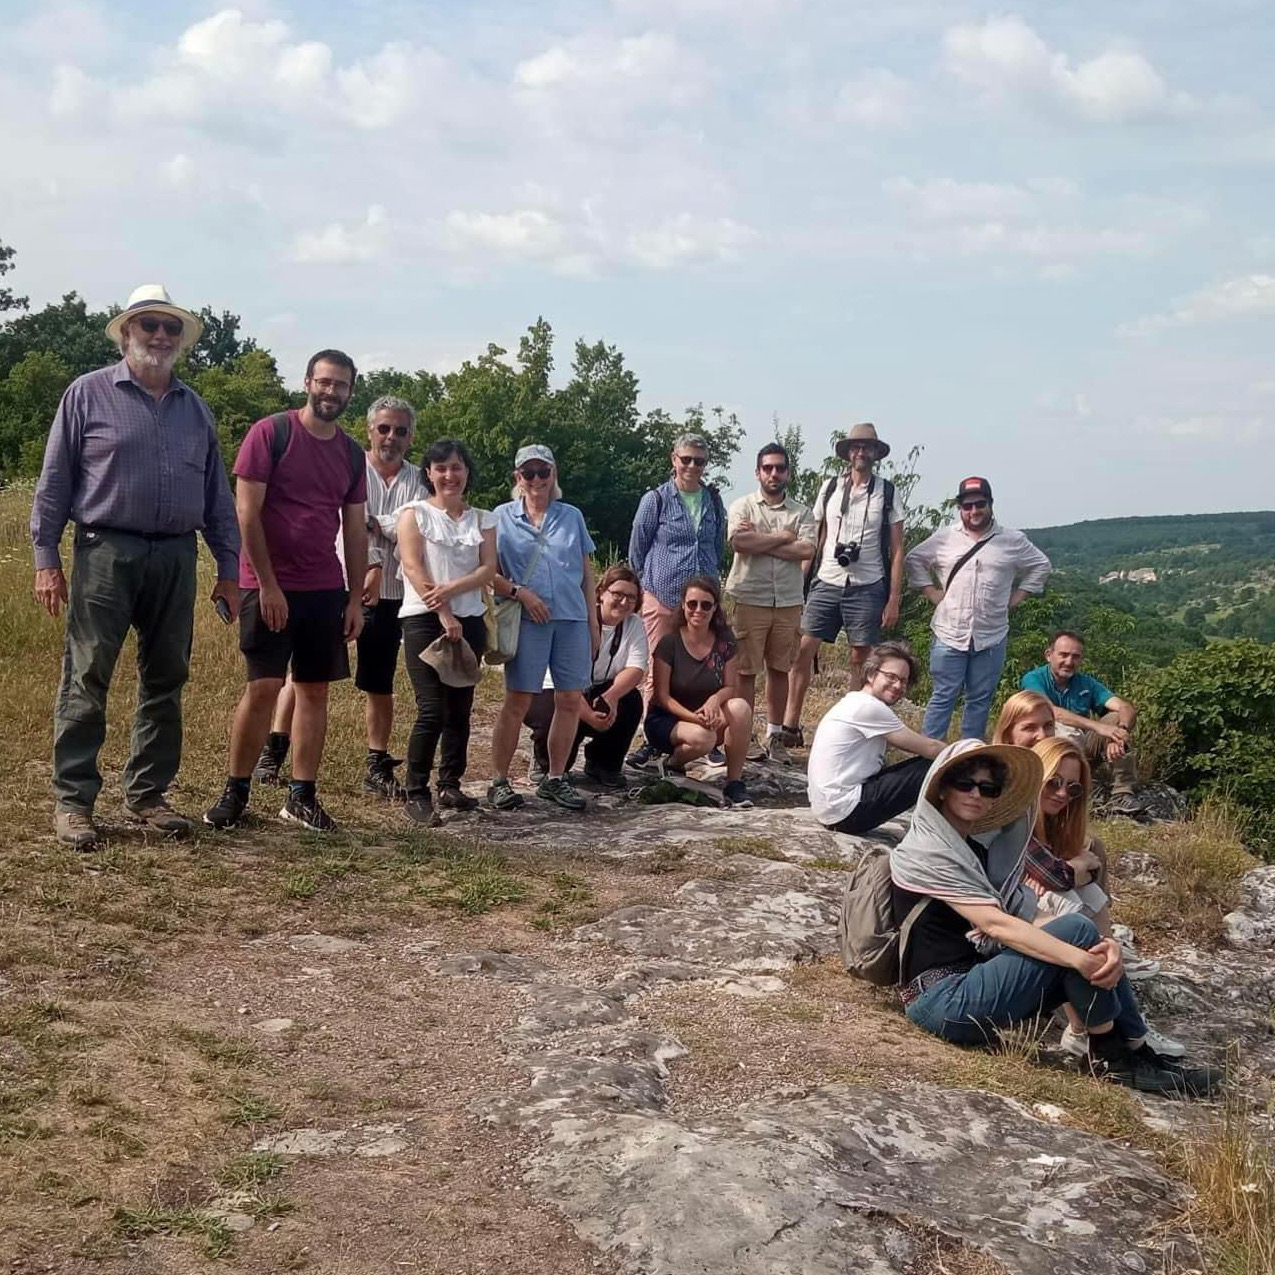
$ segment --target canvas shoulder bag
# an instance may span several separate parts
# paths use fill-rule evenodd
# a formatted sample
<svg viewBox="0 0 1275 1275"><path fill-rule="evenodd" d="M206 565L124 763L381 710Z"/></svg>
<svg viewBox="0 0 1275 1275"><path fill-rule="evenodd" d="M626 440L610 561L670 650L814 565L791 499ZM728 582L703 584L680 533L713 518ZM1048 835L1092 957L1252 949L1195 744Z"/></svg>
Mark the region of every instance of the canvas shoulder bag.
<svg viewBox="0 0 1275 1275"><path fill-rule="evenodd" d="M489 665L504 664L512 660L517 651L523 606L517 598L496 598L493 589L487 592L487 609L485 619L487 631L487 645L483 659ZM514 582L520 585L531 578L546 545L544 533L542 528L537 534L537 541L522 580Z"/></svg>
<svg viewBox="0 0 1275 1275"><path fill-rule="evenodd" d="M838 944L845 966L850 974L877 986L895 986L899 983L902 959L913 924L930 901L928 896L914 905L900 926L896 927L893 911L893 894L888 849L876 847L869 851L848 874L838 925Z"/></svg>

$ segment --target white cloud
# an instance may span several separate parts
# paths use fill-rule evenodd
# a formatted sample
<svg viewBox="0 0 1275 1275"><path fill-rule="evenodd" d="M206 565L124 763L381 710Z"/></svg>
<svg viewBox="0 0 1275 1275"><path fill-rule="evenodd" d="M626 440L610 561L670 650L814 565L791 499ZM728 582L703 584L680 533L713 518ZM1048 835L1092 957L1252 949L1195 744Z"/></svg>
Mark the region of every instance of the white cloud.
<svg viewBox="0 0 1275 1275"><path fill-rule="evenodd" d="M557 219L538 209L525 208L503 213L471 212L456 209L448 214L445 224L447 233L454 246L461 249L474 247L508 256L541 259L554 256L562 250L566 238L563 226Z"/></svg>
<svg viewBox="0 0 1275 1275"><path fill-rule="evenodd" d="M1255 273L1228 280L1196 292L1179 300L1166 312L1144 317L1119 327L1119 334L1125 336L1144 336L1163 330L1238 319L1275 315L1275 276Z"/></svg>
<svg viewBox="0 0 1275 1275"><path fill-rule="evenodd" d="M652 228L635 232L626 237L627 251L639 262L654 269L663 269L695 261L728 261L737 259L742 250L758 238L756 231L729 218L704 219L685 212Z"/></svg>
<svg viewBox="0 0 1275 1275"><path fill-rule="evenodd" d="M363 221L356 223L333 222L316 231L306 231L297 236L290 253L290 259L298 263L341 264L367 262L381 255L385 248L386 212L381 205L371 205Z"/></svg>
<svg viewBox="0 0 1275 1275"><path fill-rule="evenodd" d="M55 69L49 104L52 114L57 117L71 117L80 113L87 104L94 91L94 85L90 78L76 66L61 63Z"/></svg>
<svg viewBox="0 0 1275 1275"><path fill-rule="evenodd" d="M960 182L950 178L933 179L918 183L906 178L899 177L887 180L882 187L886 194L905 203L914 215L924 220L1018 219L1033 213L1037 207L1037 199L1032 192L1020 186L1009 184Z"/></svg>
<svg viewBox="0 0 1275 1275"><path fill-rule="evenodd" d="M670 35L649 31L641 35L615 39L608 36L584 35L554 46L517 64L514 73L515 86L532 93L578 89L628 97L636 95L677 102L696 96L708 79L703 63Z"/></svg>
<svg viewBox="0 0 1275 1275"><path fill-rule="evenodd" d="M907 123L913 108L913 94L909 82L887 69L874 69L844 84L838 94L834 110L838 119L873 129L899 128Z"/></svg>
<svg viewBox="0 0 1275 1275"><path fill-rule="evenodd" d="M1053 50L1020 16L993 17L980 25L966 24L950 28L943 39L947 66L957 78L991 96L1048 101L1081 118L1100 123L1120 123L1160 117L1189 109L1192 104L1187 95L1171 93L1160 74L1138 51L1111 48L1090 59L1073 65L1067 54Z"/></svg>
<svg viewBox="0 0 1275 1275"><path fill-rule="evenodd" d="M178 153L171 157L163 166L163 172L168 183L177 190L185 189L191 186L196 176L196 169L193 160L184 153Z"/></svg>

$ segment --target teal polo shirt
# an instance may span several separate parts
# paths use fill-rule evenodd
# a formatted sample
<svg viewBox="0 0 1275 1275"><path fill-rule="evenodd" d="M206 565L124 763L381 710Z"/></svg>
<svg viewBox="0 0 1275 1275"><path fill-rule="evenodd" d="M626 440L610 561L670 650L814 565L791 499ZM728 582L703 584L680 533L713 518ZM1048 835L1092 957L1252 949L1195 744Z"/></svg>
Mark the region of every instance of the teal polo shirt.
<svg viewBox="0 0 1275 1275"><path fill-rule="evenodd" d="M1045 664L1024 674L1020 683L1021 689L1042 694L1054 705L1080 717L1091 717L1100 712L1115 695L1112 691L1095 678L1083 673L1076 673L1064 689L1060 689L1055 681L1049 666Z"/></svg>

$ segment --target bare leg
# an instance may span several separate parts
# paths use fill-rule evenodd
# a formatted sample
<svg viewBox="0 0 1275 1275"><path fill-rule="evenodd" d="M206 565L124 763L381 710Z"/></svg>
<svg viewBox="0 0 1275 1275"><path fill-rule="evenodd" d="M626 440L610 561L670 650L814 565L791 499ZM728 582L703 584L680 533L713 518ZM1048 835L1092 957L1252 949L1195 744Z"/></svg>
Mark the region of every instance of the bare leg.
<svg viewBox="0 0 1275 1275"><path fill-rule="evenodd" d="M728 701L723 710L728 722L724 733L727 761L727 781L741 779L751 737L752 723L752 708L741 698L735 698Z"/></svg>
<svg viewBox="0 0 1275 1275"><path fill-rule="evenodd" d="M531 693L508 691L492 730L491 755L491 779L507 778L510 764L517 746L522 724L533 698Z"/></svg>
<svg viewBox="0 0 1275 1275"><path fill-rule="evenodd" d="M365 700L365 720L367 732L367 745L370 750L388 751L393 721L393 695L367 693Z"/></svg>
<svg viewBox="0 0 1275 1275"><path fill-rule="evenodd" d="M787 701L781 724L794 728L800 726L803 707L812 677L814 660L821 644L819 639L802 633L797 656L788 679Z"/></svg>
<svg viewBox="0 0 1275 1275"><path fill-rule="evenodd" d="M306 683L295 684L296 703L293 716L294 723L292 777L298 781L315 781L325 744L328 714L328 683Z"/></svg>
<svg viewBox="0 0 1275 1275"><path fill-rule="evenodd" d="M282 679L258 679L247 683L234 715L230 743L228 767L230 777L246 779L250 776L270 729L271 715L275 707L276 697L281 697Z"/></svg>
<svg viewBox="0 0 1275 1275"><path fill-rule="evenodd" d="M549 757L549 777L560 778L565 774L566 763L576 739L582 702L581 692L554 692L554 712L547 739L547 746Z"/></svg>
<svg viewBox="0 0 1275 1275"><path fill-rule="evenodd" d="M276 698L273 716L270 728L273 732L290 736L292 732L292 722L295 697L294 687L290 675L284 682Z"/></svg>
<svg viewBox="0 0 1275 1275"><path fill-rule="evenodd" d="M868 645L853 645L851 649L851 660L848 672L848 691L856 691L862 688L863 681L863 667L872 648Z"/></svg>
<svg viewBox="0 0 1275 1275"><path fill-rule="evenodd" d="M765 689L767 724L776 727L782 726L785 720L785 712L788 699L790 678L788 672L767 668ZM749 697L750 707L754 701ZM743 680L741 677L741 691Z"/></svg>
<svg viewBox="0 0 1275 1275"><path fill-rule="evenodd" d="M717 741L716 733L704 727L680 721L671 731L671 741L674 745L674 750L670 758L670 764L680 768L692 761L704 756L713 748Z"/></svg>
<svg viewBox="0 0 1275 1275"><path fill-rule="evenodd" d="M756 674L739 674L740 695L749 704L750 708L755 707L756 697Z"/></svg>

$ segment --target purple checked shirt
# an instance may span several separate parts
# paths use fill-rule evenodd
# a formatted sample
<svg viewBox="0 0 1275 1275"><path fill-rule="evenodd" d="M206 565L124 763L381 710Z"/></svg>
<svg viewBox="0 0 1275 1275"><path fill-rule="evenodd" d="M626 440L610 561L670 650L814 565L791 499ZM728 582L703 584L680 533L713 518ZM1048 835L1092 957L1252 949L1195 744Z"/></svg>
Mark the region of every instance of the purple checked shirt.
<svg viewBox="0 0 1275 1275"><path fill-rule="evenodd" d="M62 568L59 545L66 523L147 534L182 534L201 530L216 561L218 579L237 581L240 536L234 502L220 453L212 412L196 393L177 379L158 402L134 378L125 360L117 364L79 377L67 388L51 427L30 521L37 569Z"/></svg>

